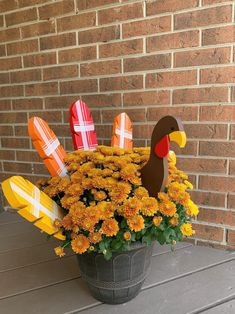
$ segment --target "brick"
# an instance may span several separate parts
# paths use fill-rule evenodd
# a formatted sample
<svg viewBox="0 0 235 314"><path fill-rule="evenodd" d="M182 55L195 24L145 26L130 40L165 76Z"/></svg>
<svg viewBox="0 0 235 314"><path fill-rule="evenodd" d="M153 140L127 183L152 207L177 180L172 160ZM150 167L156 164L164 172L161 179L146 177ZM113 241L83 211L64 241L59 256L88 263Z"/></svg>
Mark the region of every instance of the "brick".
<svg viewBox="0 0 235 314"><path fill-rule="evenodd" d="M146 119L145 109L125 109L125 113L129 116L132 122L144 122ZM115 117L116 116L122 112L124 111L120 109L118 110L103 110L102 113L102 122L105 123L113 123L113 121Z"/></svg>
<svg viewBox="0 0 235 314"><path fill-rule="evenodd" d="M73 94L84 93L97 92L98 90L97 80L95 79L90 79L88 80L83 80L69 81L61 82L60 84L60 88L61 94Z"/></svg>
<svg viewBox="0 0 235 314"><path fill-rule="evenodd" d="M124 38L147 35L159 33L166 32L171 30L171 17L169 16L166 16L162 17L158 17L146 20L136 21L128 23L123 24L122 26L122 30L123 38Z"/></svg>
<svg viewBox="0 0 235 314"><path fill-rule="evenodd" d="M12 137L14 138L6 137L2 137L1 141L2 145L2 147L7 148L13 148L28 149L30 148L29 141L30 141L29 138L18 138Z"/></svg>
<svg viewBox="0 0 235 314"><path fill-rule="evenodd" d="M48 175L48 171L45 166L46 165L40 164L34 164L33 167L33 172L34 174L38 174L43 175L41 174L45 175Z"/></svg>
<svg viewBox="0 0 235 314"><path fill-rule="evenodd" d="M200 121L215 121L219 122L228 121L235 121L235 106L233 105L225 106L219 105L215 105L217 106L204 106L200 108Z"/></svg>
<svg viewBox="0 0 235 314"><path fill-rule="evenodd" d="M224 225L233 226L235 225L235 212L223 210L218 210L205 208L201 208L198 216L198 220L201 221Z"/></svg>
<svg viewBox="0 0 235 314"><path fill-rule="evenodd" d="M6 46L4 45L0 45L0 57L2 57L6 56Z"/></svg>
<svg viewBox="0 0 235 314"><path fill-rule="evenodd" d="M34 111L29 113L29 118L36 116L42 118L42 119L47 121L47 123L58 123L62 122L62 112L60 111L40 111L36 112ZM52 128L53 130L53 127Z"/></svg>
<svg viewBox="0 0 235 314"><path fill-rule="evenodd" d="M19 96L23 96L24 93L23 86L21 86L17 85L19 86L4 86L0 87L0 93L1 97L5 97L7 98Z"/></svg>
<svg viewBox="0 0 235 314"><path fill-rule="evenodd" d="M84 0L77 0L77 6L79 10L84 10L97 7L104 6L108 4L119 3L119 0L88 0L90 1Z"/></svg>
<svg viewBox="0 0 235 314"><path fill-rule="evenodd" d="M10 82L9 73L0 73L0 83L1 85L5 84L9 84Z"/></svg>
<svg viewBox="0 0 235 314"><path fill-rule="evenodd" d="M197 30L193 30L195 31L190 31L177 33L161 35L159 35L147 38L147 52L157 51L162 50L167 50L183 48L191 47L195 47L199 46L199 31Z"/></svg>
<svg viewBox="0 0 235 314"><path fill-rule="evenodd" d="M13 10L18 8L18 0L2 0L4 1L0 1L0 12L2 13Z"/></svg>
<svg viewBox="0 0 235 314"><path fill-rule="evenodd" d="M223 23L227 23L232 21L232 8L231 4L226 6L222 6L190 12L178 14L174 16L174 27L176 30L190 28L205 26L210 25Z"/></svg>
<svg viewBox="0 0 235 314"><path fill-rule="evenodd" d="M235 230L228 230L227 236L227 240L228 244L230 244L234 245L235 243Z"/></svg>
<svg viewBox="0 0 235 314"><path fill-rule="evenodd" d="M13 128L12 126L0 125L0 136L10 136L14 135L13 132Z"/></svg>
<svg viewBox="0 0 235 314"><path fill-rule="evenodd" d="M46 95L57 94L58 92L58 83L56 82L52 82L48 83L40 83L30 84L25 86L25 95L28 96L42 96Z"/></svg>
<svg viewBox="0 0 235 314"><path fill-rule="evenodd" d="M44 19L48 19L52 17L63 15L74 11L74 1L72 0L65 0L61 1L58 1L54 3L49 4L39 7L39 17L41 20Z"/></svg>
<svg viewBox="0 0 235 314"><path fill-rule="evenodd" d="M15 153L14 151L6 150L0 150L0 159L3 160L14 160L15 158ZM24 154L25 156L25 151Z"/></svg>
<svg viewBox="0 0 235 314"><path fill-rule="evenodd" d="M0 27L3 27L4 25L4 21L3 16L4 15L0 16Z"/></svg>
<svg viewBox="0 0 235 314"><path fill-rule="evenodd" d="M235 87L231 87L231 99L233 103L235 100Z"/></svg>
<svg viewBox="0 0 235 314"><path fill-rule="evenodd" d="M235 125L231 125L230 128L230 139L234 140L235 138Z"/></svg>
<svg viewBox="0 0 235 314"><path fill-rule="evenodd" d="M35 69L33 70L15 71L10 73L11 84L12 83L18 83L25 82L36 81L40 81L41 79L41 70L39 69Z"/></svg>
<svg viewBox="0 0 235 314"><path fill-rule="evenodd" d="M110 140L112 132L112 126L110 125L97 125L96 128L97 137L100 138L108 138Z"/></svg>
<svg viewBox="0 0 235 314"><path fill-rule="evenodd" d="M1 58L0 61L0 71L3 70L1 71L13 69L18 69L22 67L21 60L21 58L19 57L13 57L11 58Z"/></svg>
<svg viewBox="0 0 235 314"><path fill-rule="evenodd" d="M147 108L147 120L150 121L157 121L161 119L163 117L167 115L171 115L174 116L179 117L183 120L181 121L197 121L198 108L196 107L174 107L171 106L167 107L161 107Z"/></svg>
<svg viewBox="0 0 235 314"><path fill-rule="evenodd" d="M151 124L145 125L139 125L135 124L135 127L133 129L133 138L138 139L144 139L148 138L150 139L151 137L154 126L155 125L149 125Z"/></svg>
<svg viewBox="0 0 235 314"><path fill-rule="evenodd" d="M191 197L194 202L199 205L206 206L221 207L225 207L225 200L226 194L222 193L218 193L206 191L198 191L194 190L190 192Z"/></svg>
<svg viewBox="0 0 235 314"><path fill-rule="evenodd" d="M202 44L205 45L211 45L227 43L234 42L235 38L235 26L231 25L228 26L220 27L219 27L202 30Z"/></svg>
<svg viewBox="0 0 235 314"><path fill-rule="evenodd" d="M150 73L146 75L146 88L151 88L168 87L172 86L191 85L196 85L197 83L197 72L193 70L193 71L168 72Z"/></svg>
<svg viewBox="0 0 235 314"><path fill-rule="evenodd" d="M46 68L43 69L43 80L51 80L61 78L77 77L78 75L78 66L76 65L69 65L65 66L58 66L54 67Z"/></svg>
<svg viewBox="0 0 235 314"><path fill-rule="evenodd" d="M205 49L190 51L177 52L174 56L174 66L177 67L197 66L201 65L222 64L226 63L230 63L230 49L231 48L228 47L224 48L217 48Z"/></svg>
<svg viewBox="0 0 235 314"><path fill-rule="evenodd" d="M33 151L27 151L27 155L25 152L26 151L18 151L20 150L16 151L16 159L19 161L37 162L41 162L42 160L38 153L39 152Z"/></svg>
<svg viewBox="0 0 235 314"><path fill-rule="evenodd" d="M44 4L44 3L49 1L46 0L18 0L18 4L20 8L34 5L39 4Z"/></svg>
<svg viewBox="0 0 235 314"><path fill-rule="evenodd" d="M126 106L137 106L160 105L166 105L170 103L170 95L169 91L146 91L142 92L138 92L126 93L124 94L123 105Z"/></svg>
<svg viewBox="0 0 235 314"><path fill-rule="evenodd" d="M106 107L116 107L121 106L121 95L119 94L110 94L112 93L106 94L100 94L102 93L95 95L86 95L82 96L82 100L86 102L89 107L103 108Z"/></svg>
<svg viewBox="0 0 235 314"><path fill-rule="evenodd" d="M227 137L227 124L202 124L196 123L198 124L189 124L184 126L187 137L193 139L226 139Z"/></svg>
<svg viewBox="0 0 235 314"><path fill-rule="evenodd" d="M0 113L0 120L2 124L4 124L23 123L27 122L27 113L25 112L8 112L6 113Z"/></svg>
<svg viewBox="0 0 235 314"><path fill-rule="evenodd" d="M200 145L200 155L205 156L211 156L230 157L235 157L235 146L230 143L231 142L201 142Z"/></svg>
<svg viewBox="0 0 235 314"><path fill-rule="evenodd" d="M1 99L3 100L0 99L0 111L12 110L11 109L11 100L3 99L5 100Z"/></svg>
<svg viewBox="0 0 235 314"><path fill-rule="evenodd" d="M96 13L94 12L87 12L89 13L85 13L71 16L61 18L57 20L57 29L59 32L63 32L67 30L79 29L91 27L96 25Z"/></svg>
<svg viewBox="0 0 235 314"><path fill-rule="evenodd" d="M42 109L43 107L43 102L41 98L24 98L22 99L14 99L12 100L12 104L13 110L27 110L38 109Z"/></svg>
<svg viewBox="0 0 235 314"><path fill-rule="evenodd" d="M69 125L53 125L53 130L57 136L68 137L72 136L71 135L71 133ZM66 113L66 118L63 120L68 123L69 119L69 117L68 118L67 115L69 116L69 114L68 110Z"/></svg>
<svg viewBox="0 0 235 314"><path fill-rule="evenodd" d="M109 57L113 57L125 55L129 55L134 54L143 53L143 40L141 39L133 39L135 40L131 40L113 43L104 44L99 46L99 57L102 58Z"/></svg>
<svg viewBox="0 0 235 314"><path fill-rule="evenodd" d="M107 42L113 40L120 39L120 29L119 25L113 25L115 26L97 28L95 29L91 29L84 31L79 32L78 34L78 38L79 44L85 44L103 42Z"/></svg>
<svg viewBox="0 0 235 314"><path fill-rule="evenodd" d="M78 96L54 96L50 97L46 97L45 100L45 108L48 109L65 109L69 110L71 104L78 99Z"/></svg>
<svg viewBox="0 0 235 314"><path fill-rule="evenodd" d="M29 136L28 132L28 128L27 125L16 125L15 127L14 125L15 132L15 136L20 137L27 137Z"/></svg>
<svg viewBox="0 0 235 314"><path fill-rule="evenodd" d="M230 160L229 163L229 174L231 175L235 175L235 160Z"/></svg>
<svg viewBox="0 0 235 314"><path fill-rule="evenodd" d="M205 69L201 69L200 74L200 83L203 84L211 84L230 83L235 83L235 66L230 66L232 67L224 67Z"/></svg>
<svg viewBox="0 0 235 314"><path fill-rule="evenodd" d="M69 47L67 46L72 46L76 45L76 33L66 33L64 34L56 35L45 37L40 38L40 49L43 50L51 49Z"/></svg>
<svg viewBox="0 0 235 314"><path fill-rule="evenodd" d="M81 76L94 76L101 75L114 74L121 73L121 64L120 60L113 60L109 61L106 61L92 62L85 64L81 64L80 66L80 70Z"/></svg>
<svg viewBox="0 0 235 314"><path fill-rule="evenodd" d="M228 194L228 208L231 209L235 209L235 195L231 194Z"/></svg>
<svg viewBox="0 0 235 314"><path fill-rule="evenodd" d="M223 241L223 228L216 227L204 225L194 223L193 226L194 229L196 233L195 236L196 238L200 238L209 240L218 241Z"/></svg>
<svg viewBox="0 0 235 314"><path fill-rule="evenodd" d="M123 90L138 89L144 88L143 87L143 76L139 75L134 75L136 76L129 76L113 77L100 79L100 90L103 91Z"/></svg>
<svg viewBox="0 0 235 314"><path fill-rule="evenodd" d="M13 161L15 162L3 162L4 171L8 172L19 173L30 173L32 172L32 168L31 164L27 163L21 163L17 162Z"/></svg>
<svg viewBox="0 0 235 314"><path fill-rule="evenodd" d="M10 29L5 29L0 31L0 41L1 43L5 42L9 42L15 40L20 39L20 32L19 28L12 28Z"/></svg>
<svg viewBox="0 0 235 314"><path fill-rule="evenodd" d="M96 47L94 46L87 46L89 47L85 47L69 49L62 50L58 52L59 58L59 63L64 63L78 61L85 61L89 60L96 59Z"/></svg>
<svg viewBox="0 0 235 314"><path fill-rule="evenodd" d="M235 192L235 179L234 177L230 177L212 176L199 176L199 188L205 190L215 191L224 192Z"/></svg>
<svg viewBox="0 0 235 314"><path fill-rule="evenodd" d="M48 20L50 21L45 21L36 23L21 27L22 36L23 38L38 37L42 35L46 35L51 33L55 33L55 21L53 20Z"/></svg>
<svg viewBox="0 0 235 314"><path fill-rule="evenodd" d="M115 22L122 21L139 18L143 17L143 7L142 3L131 3L133 4L129 4L121 6L117 6L114 8L110 8L98 11L98 21L99 25L101 25Z"/></svg>
<svg viewBox="0 0 235 314"><path fill-rule="evenodd" d="M22 41L9 44L7 44L7 54L10 55L14 55L27 53L32 52L37 52L39 47L38 46L38 40L36 39L34 40Z"/></svg>
<svg viewBox="0 0 235 314"><path fill-rule="evenodd" d="M187 155L196 156L197 154L197 142L193 141L187 140L186 146L184 148L180 148L176 143L172 142L170 144L170 149L174 151L178 157L178 155Z"/></svg>
<svg viewBox="0 0 235 314"><path fill-rule="evenodd" d="M227 102L228 100L228 89L225 87L210 87L208 88L200 88L184 89L174 90L173 93L173 104L187 104L200 103L221 102Z"/></svg>
<svg viewBox="0 0 235 314"><path fill-rule="evenodd" d="M32 8L24 10L13 12L15 13L6 14L5 17L6 22L6 26L19 25L19 24L31 21L37 20L37 12L36 8Z"/></svg>
<svg viewBox="0 0 235 314"><path fill-rule="evenodd" d="M124 72L128 72L143 71L147 70L158 69L169 68L171 65L171 58L170 54L158 54L160 55L143 56L145 57L132 58L124 59Z"/></svg>
<svg viewBox="0 0 235 314"><path fill-rule="evenodd" d="M23 62L25 67L35 67L47 65L56 64L56 53L54 52L50 52L46 53L43 53L31 55L24 56L23 58Z"/></svg>
<svg viewBox="0 0 235 314"><path fill-rule="evenodd" d="M188 158L177 158L177 168L178 166L180 170L181 169L186 172L192 173L224 173L225 175L227 168L227 161L225 160L219 159L199 158L192 158L186 157Z"/></svg>
<svg viewBox="0 0 235 314"><path fill-rule="evenodd" d="M165 0L157 1L159 0L155 0L147 2L147 16L152 15L168 12L174 12L180 10L197 7L198 5L198 0L189 0L185 1L179 0Z"/></svg>

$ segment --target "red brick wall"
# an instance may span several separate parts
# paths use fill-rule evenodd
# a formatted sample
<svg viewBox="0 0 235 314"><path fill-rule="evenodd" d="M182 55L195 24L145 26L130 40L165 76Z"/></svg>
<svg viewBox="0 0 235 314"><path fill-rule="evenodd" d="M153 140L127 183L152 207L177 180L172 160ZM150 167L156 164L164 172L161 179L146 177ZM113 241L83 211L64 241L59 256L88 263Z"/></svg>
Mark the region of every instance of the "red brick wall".
<svg viewBox="0 0 235 314"><path fill-rule="evenodd" d="M174 147L178 154L178 166L189 172L196 189L192 197L201 207L201 212L195 225L197 232L197 241L230 247L235 245L235 65L235 43L234 1L218 0L129 0L68 0L60 1L38 0L2 0L0 4L0 130L1 137L0 158L1 180L17 173L34 180L47 173L32 145L27 133L27 119L35 114L46 119L59 137L66 150L72 150L68 121L68 109L71 102L80 97L91 107L100 143L109 143L113 118L119 112L125 110L130 116L134 124L135 145L146 145L151 133L152 127L161 116L168 114L180 116L184 122L189 144L182 150Z"/></svg>

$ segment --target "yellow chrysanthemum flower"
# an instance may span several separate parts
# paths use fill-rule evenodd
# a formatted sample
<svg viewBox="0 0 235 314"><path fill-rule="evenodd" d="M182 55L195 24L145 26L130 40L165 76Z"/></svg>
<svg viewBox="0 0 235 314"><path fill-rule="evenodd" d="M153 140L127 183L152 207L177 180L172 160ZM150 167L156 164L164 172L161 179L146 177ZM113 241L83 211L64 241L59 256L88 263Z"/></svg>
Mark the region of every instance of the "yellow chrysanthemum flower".
<svg viewBox="0 0 235 314"><path fill-rule="evenodd" d="M182 224L180 228L181 231L183 235L188 237L189 236L193 236L191 235L195 234L195 232L192 228L192 225L189 223L184 223L186 224Z"/></svg>
<svg viewBox="0 0 235 314"><path fill-rule="evenodd" d="M175 215L177 208L176 210L176 206L173 202L169 201L163 201L159 203L159 210L163 215L171 217Z"/></svg>
<svg viewBox="0 0 235 314"><path fill-rule="evenodd" d="M126 241L130 241L131 239L131 233L129 231L125 231L127 232L124 232L123 237Z"/></svg>
<svg viewBox="0 0 235 314"><path fill-rule="evenodd" d="M152 218L154 219L152 221L154 226L159 226L160 225L162 221L162 217L160 216L156 216Z"/></svg>
<svg viewBox="0 0 235 314"><path fill-rule="evenodd" d="M55 254L60 257L66 256L65 255L64 248L60 246L59 246L55 248L54 247Z"/></svg>
<svg viewBox="0 0 235 314"><path fill-rule="evenodd" d="M137 232L142 230L142 228L143 230L145 226L144 224L144 220L142 216L140 215L137 215L133 216L128 219L127 218L127 223L131 231L133 231Z"/></svg>
<svg viewBox="0 0 235 314"><path fill-rule="evenodd" d="M98 232L92 232L94 233L90 233L89 238L90 242L94 244L99 243L102 239L102 234Z"/></svg>
<svg viewBox="0 0 235 314"><path fill-rule="evenodd" d="M186 211L187 215L192 216L197 216L199 213L199 209L197 205L190 199L188 199L186 205L185 203Z"/></svg>
<svg viewBox="0 0 235 314"><path fill-rule="evenodd" d="M73 251L77 254L81 254L85 252L86 252L90 245L90 243L87 237L81 234L80 234L74 238L71 242L71 246Z"/></svg>
<svg viewBox="0 0 235 314"><path fill-rule="evenodd" d="M148 191L143 187L141 186L137 188L136 188L134 192L134 196L141 200L143 197L148 197L149 195Z"/></svg>
<svg viewBox="0 0 235 314"><path fill-rule="evenodd" d="M140 200L134 197L132 198L130 198L125 201L124 201L122 209L122 214L125 218L129 218L137 214L142 207L142 204Z"/></svg>
<svg viewBox="0 0 235 314"><path fill-rule="evenodd" d="M174 216L174 218L173 216L170 220L170 224L173 226L177 226L179 222L178 223L178 218Z"/></svg>
<svg viewBox="0 0 235 314"><path fill-rule="evenodd" d="M118 223L115 219L111 218L106 220L102 223L101 230L102 228L102 233L107 236L114 236L118 233L119 229Z"/></svg>
<svg viewBox="0 0 235 314"><path fill-rule="evenodd" d="M141 213L146 216L154 216L154 215L158 210L158 201L153 197L143 197L141 201L142 203Z"/></svg>

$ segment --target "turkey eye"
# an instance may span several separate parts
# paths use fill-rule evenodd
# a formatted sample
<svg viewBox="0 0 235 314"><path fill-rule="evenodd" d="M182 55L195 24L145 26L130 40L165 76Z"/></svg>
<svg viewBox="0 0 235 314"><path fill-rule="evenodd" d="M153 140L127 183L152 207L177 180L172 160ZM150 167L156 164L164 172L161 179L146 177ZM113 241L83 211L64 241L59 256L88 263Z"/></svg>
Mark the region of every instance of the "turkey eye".
<svg viewBox="0 0 235 314"><path fill-rule="evenodd" d="M173 127L171 127L172 132L175 128Z"/></svg>

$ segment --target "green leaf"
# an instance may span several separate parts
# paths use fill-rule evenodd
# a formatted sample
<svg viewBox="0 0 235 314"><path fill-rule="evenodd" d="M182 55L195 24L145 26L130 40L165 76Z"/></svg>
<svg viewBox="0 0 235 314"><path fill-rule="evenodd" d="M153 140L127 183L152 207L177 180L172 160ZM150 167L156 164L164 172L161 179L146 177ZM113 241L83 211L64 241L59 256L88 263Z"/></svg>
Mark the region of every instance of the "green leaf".
<svg viewBox="0 0 235 314"><path fill-rule="evenodd" d="M106 249L105 244L103 241L99 243L99 248L101 252L102 250L102 252Z"/></svg>
<svg viewBox="0 0 235 314"><path fill-rule="evenodd" d="M146 235L148 236L144 236L142 239L142 242L147 244L149 246L152 242L151 236L150 235Z"/></svg>
<svg viewBox="0 0 235 314"><path fill-rule="evenodd" d="M112 256L112 252L108 250L107 249L104 255L104 257L106 260L110 260Z"/></svg>

